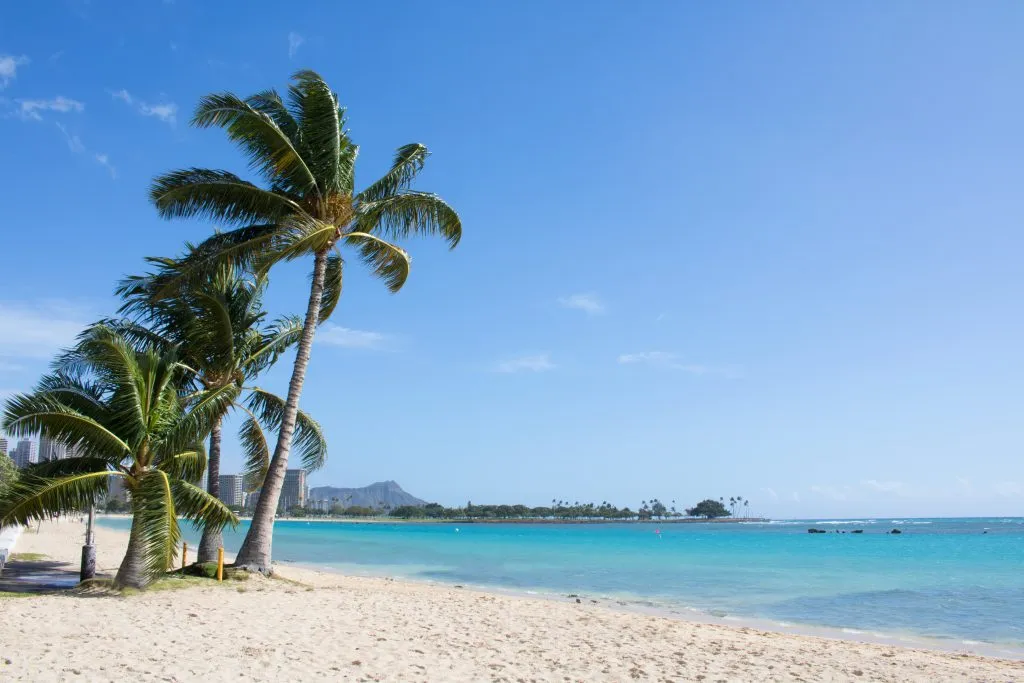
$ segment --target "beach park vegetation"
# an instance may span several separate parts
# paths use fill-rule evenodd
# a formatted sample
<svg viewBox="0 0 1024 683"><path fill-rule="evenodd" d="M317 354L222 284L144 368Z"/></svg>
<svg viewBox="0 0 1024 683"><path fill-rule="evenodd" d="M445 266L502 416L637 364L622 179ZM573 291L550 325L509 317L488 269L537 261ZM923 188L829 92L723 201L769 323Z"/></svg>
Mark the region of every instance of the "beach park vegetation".
<svg viewBox="0 0 1024 683"><path fill-rule="evenodd" d="M460 217L440 196L411 188L430 153L422 143L400 146L387 173L357 192L355 174L358 149L346 128L346 113L337 96L316 72L306 70L295 73L285 98L270 89L243 99L229 92L202 97L191 122L199 128L220 127L238 147L263 185L252 183L229 171L195 167L163 173L153 181L149 196L160 217L209 219L212 235L197 245L186 245L180 256L147 258L155 271L123 280L117 290L124 303L117 317L104 319L83 332L76 347L62 354L32 393L15 395L6 402L2 427L13 436L41 435L72 448L72 457L32 465L18 478L0 472L0 524L22 524L88 508L106 496L111 478L123 479L132 520L129 547L113 583L122 588L143 588L174 564L180 539L179 516L203 526L206 552L220 544L220 530L238 519L217 497L222 419L234 409L247 413L240 436L246 453L247 488L261 487L261 494L235 566L270 573L273 526L293 445L306 469L319 468L326 456L326 441L317 423L298 409L317 325L333 314L342 293L343 249L351 250L392 293L400 290L410 275L410 256L394 242L413 236L438 236L454 249L463 234ZM302 259L313 267L304 315L266 323L260 303L271 269L278 263ZM282 399L251 384L292 345L296 352L286 398ZM207 492L194 485L209 466ZM276 443L271 450L265 431L276 432ZM209 460L203 442L210 440Z"/></svg>
<svg viewBox="0 0 1024 683"><path fill-rule="evenodd" d="M75 514L88 507L107 490L110 478L120 478L131 495L132 522L127 551L113 581L117 588L143 588L160 576L175 562L181 537L179 516L200 524L222 527L238 520L219 500L191 483L201 477L206 461L202 441L209 431L223 399L215 394L193 401L182 395L190 370L181 360L176 348L135 350L124 336L99 324L88 330L73 351L62 355L51 374L43 378L33 393L16 395L7 401L4 413L4 430L15 435L40 434L75 446L75 456L39 463L22 474L0 502L0 525L25 524L59 514Z"/></svg>

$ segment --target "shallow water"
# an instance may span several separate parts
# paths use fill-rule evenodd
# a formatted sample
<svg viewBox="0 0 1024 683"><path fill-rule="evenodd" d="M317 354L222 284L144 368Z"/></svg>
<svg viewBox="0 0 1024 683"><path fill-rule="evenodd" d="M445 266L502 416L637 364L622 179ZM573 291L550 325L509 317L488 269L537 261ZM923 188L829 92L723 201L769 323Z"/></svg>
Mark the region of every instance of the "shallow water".
<svg viewBox="0 0 1024 683"><path fill-rule="evenodd" d="M996 643L1004 653L1024 653L1024 518L952 519L803 520L757 524L682 524L534 525L276 522L274 558L357 574L386 575L507 589L603 597L675 612L699 611L717 616L764 620L895 636L919 636L959 643ZM236 551L247 527L247 522L224 536L227 550ZM101 518L100 525L128 529L128 519ZM807 534L811 526L831 530L826 534ZM199 539L189 527L185 534L193 544ZM900 536L885 533L900 527Z"/></svg>

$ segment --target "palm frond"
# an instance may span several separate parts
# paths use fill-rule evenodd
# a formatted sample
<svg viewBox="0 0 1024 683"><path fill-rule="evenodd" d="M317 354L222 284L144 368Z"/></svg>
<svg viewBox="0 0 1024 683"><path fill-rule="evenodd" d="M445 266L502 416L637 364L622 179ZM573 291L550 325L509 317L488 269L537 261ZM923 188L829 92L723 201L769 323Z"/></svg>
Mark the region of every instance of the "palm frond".
<svg viewBox="0 0 1024 683"><path fill-rule="evenodd" d="M124 474L103 469L95 471L79 473L57 478L44 478L26 475L11 484L7 494L0 504L0 527L29 524L33 521L42 520L52 517L81 511L107 490L109 476L122 476Z"/></svg>
<svg viewBox="0 0 1024 683"><path fill-rule="evenodd" d="M366 202L378 201L394 195L403 190L408 189L415 178L422 169L429 154L426 146L418 143L413 143L400 147L397 151L391 168L385 175L359 193L358 200Z"/></svg>
<svg viewBox="0 0 1024 683"><path fill-rule="evenodd" d="M170 486L176 506L177 513L182 517L196 524L201 524L208 527L221 528L228 525L235 527L238 523L238 518L224 503L200 488L184 480L171 480Z"/></svg>
<svg viewBox="0 0 1024 683"><path fill-rule="evenodd" d="M174 261L171 267L162 272L152 286L152 298L174 297L186 288L199 286L214 272L225 265L231 265L241 270L250 270L255 262L270 248L279 230L277 224L259 224L215 234L195 247L183 258Z"/></svg>
<svg viewBox="0 0 1024 683"><path fill-rule="evenodd" d="M304 211L299 205L283 195L262 189L227 171L196 168L191 168L169 172L157 177L150 188L150 198L162 218L185 218L200 217L221 224L243 226L247 224L273 222L288 214Z"/></svg>
<svg viewBox="0 0 1024 683"><path fill-rule="evenodd" d="M289 316L278 319L271 327L264 331L257 347L242 363L242 368L246 375L250 377L255 376L260 371L273 364L286 349L298 342L303 328L303 320L297 316Z"/></svg>
<svg viewBox="0 0 1024 683"><path fill-rule="evenodd" d="M269 444L263 431L252 412L246 409L249 416L243 423L239 431L239 438L243 449L245 462L244 467L244 484L247 492L252 492L262 487L265 478L269 468L270 458Z"/></svg>
<svg viewBox="0 0 1024 683"><path fill-rule="evenodd" d="M282 99L275 89L270 89L246 98L246 103L256 110L270 117L295 146L299 139L299 131L298 124L285 105Z"/></svg>
<svg viewBox="0 0 1024 683"><path fill-rule="evenodd" d="M289 137L277 124L273 118L230 93L223 93L204 96L197 107L192 123L198 127L218 126L224 129L230 139L238 144L249 159L250 167L258 172L271 183L282 184L290 191L300 195L321 194L317 178Z"/></svg>
<svg viewBox="0 0 1024 683"><path fill-rule="evenodd" d="M340 253L336 252L327 257L324 284L318 318L319 324L328 319L335 309L340 299L342 291L344 262Z"/></svg>
<svg viewBox="0 0 1024 683"><path fill-rule="evenodd" d="M272 246L253 265L253 270L262 277L273 265L282 260L292 260L310 255L330 247L338 235L338 228L334 225L304 216L291 216L279 222L279 229Z"/></svg>
<svg viewBox="0 0 1024 683"><path fill-rule="evenodd" d="M344 236L345 240L357 246L361 258L372 268L374 275L382 279L390 292L396 292L401 289L408 277L411 265L411 260L408 254L399 247L369 233L351 232Z"/></svg>
<svg viewBox="0 0 1024 683"><path fill-rule="evenodd" d="M327 461L327 443L321 427L318 422L299 409L297 414L295 431L292 443L293 451L299 454L304 469L311 471L318 469ZM251 389L246 404L259 420L261 425L272 431L279 431L285 407L285 400L258 387Z"/></svg>
<svg viewBox="0 0 1024 683"><path fill-rule="evenodd" d="M174 563L181 536L170 478L162 470L148 470L135 478L134 485L131 489L131 504L133 515L133 533L139 533L144 552L145 575L151 580L163 575Z"/></svg>
<svg viewBox="0 0 1024 683"><path fill-rule="evenodd" d="M372 200L360 203L354 224L356 232L379 233L390 239L404 239L414 235L439 235L447 241L450 248L454 248L459 243L462 233L461 221L457 213L439 197L431 193L405 191L377 200Z"/></svg>
<svg viewBox="0 0 1024 683"><path fill-rule="evenodd" d="M344 110L340 108L337 97L318 74L308 69L293 74L293 84L290 90L294 102L301 110L299 129L305 156L325 195L342 193L343 180L339 175L340 162L343 150L350 144L345 131Z"/></svg>
<svg viewBox="0 0 1024 683"><path fill-rule="evenodd" d="M216 421L223 418L239 398L242 389L236 384L232 383L217 387L203 390L189 397L187 413L182 414L174 423L165 427L165 434L161 440L162 454L182 451L195 450L196 444L208 435Z"/></svg>
<svg viewBox="0 0 1024 683"><path fill-rule="evenodd" d="M127 456L131 451L130 446L100 422L69 407L48 394L38 395L17 394L8 399L4 409L3 430L13 436L28 436L41 433L55 440L67 443L75 443L83 441L91 444L94 449Z"/></svg>
<svg viewBox="0 0 1024 683"><path fill-rule="evenodd" d="M164 471L173 479L179 479L190 482L200 481L207 466L207 460L205 449L198 445L193 450L185 451L161 458L157 464L158 469Z"/></svg>

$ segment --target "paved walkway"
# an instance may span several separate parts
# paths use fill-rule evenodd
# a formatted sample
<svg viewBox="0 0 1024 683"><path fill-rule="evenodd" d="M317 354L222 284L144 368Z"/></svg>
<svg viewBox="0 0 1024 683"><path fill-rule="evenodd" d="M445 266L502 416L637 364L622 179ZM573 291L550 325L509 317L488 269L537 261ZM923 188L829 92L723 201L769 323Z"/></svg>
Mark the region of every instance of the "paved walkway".
<svg viewBox="0 0 1024 683"><path fill-rule="evenodd" d="M17 541L22 531L21 527L0 529L0 592L38 593L71 588L79 583L79 567L67 563L47 559L31 560L18 559L16 548Z"/></svg>

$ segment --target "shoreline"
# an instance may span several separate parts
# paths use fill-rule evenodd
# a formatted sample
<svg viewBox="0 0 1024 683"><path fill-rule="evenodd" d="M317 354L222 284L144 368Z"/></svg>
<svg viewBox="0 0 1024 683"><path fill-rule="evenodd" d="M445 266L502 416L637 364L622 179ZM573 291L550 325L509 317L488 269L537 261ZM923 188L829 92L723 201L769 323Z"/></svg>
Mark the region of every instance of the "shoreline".
<svg viewBox="0 0 1024 683"><path fill-rule="evenodd" d="M276 516L275 522L345 523L350 524L492 524L498 525L509 524L555 525L560 524L570 525L581 524L651 524L655 525L676 524L742 524L771 523L769 518L726 518L704 519L690 518L654 520L625 519L621 520L605 519L560 519L538 518L510 519L475 519L395 518L378 516L365 518L351 517L302 517ZM130 519L132 515L125 513L104 513L96 513L97 518L104 517ZM237 518L241 521L251 521L252 515L241 515Z"/></svg>
<svg viewBox="0 0 1024 683"><path fill-rule="evenodd" d="M201 583L178 590L152 590L128 597L84 598L67 593L4 599L0 633L10 665L0 660L0 676L5 680L76 679L197 680L280 680L311 679L396 681L565 680L710 680L1004 681L1024 679L1024 662L893 645L793 634L728 623L646 614L608 604L531 594L510 595L495 589L347 575L285 562L275 568L285 581L254 577L245 582ZM63 520L28 529L19 540L16 552L38 552L77 568L84 524ZM128 533L98 526L97 564L101 573L117 569ZM195 642L203 642L203 657L192 657Z"/></svg>
<svg viewBox="0 0 1024 683"><path fill-rule="evenodd" d="M456 587L512 597L563 602L576 597L618 612L680 620L696 624L710 624L735 628L749 628L792 635L898 647L920 648L947 653L968 653L981 656L1024 661L1024 646L1013 642L978 640L953 636L943 637L925 635L908 631L882 631L846 626L784 621L754 615L706 609L638 594L567 593L560 590L538 587L510 587L498 584L455 582L404 574L393 565L354 564L341 566L302 561L284 556L275 561L275 569L313 571L341 577L389 580L443 588ZM352 524L382 524L389 520L310 520L295 518L277 521ZM233 562L234 555L226 551L225 563ZM126 514L105 516L127 518ZM124 530L111 530L126 535ZM397 523L417 523L403 520Z"/></svg>
<svg viewBox="0 0 1024 683"><path fill-rule="evenodd" d="M275 562L275 567L290 568L351 578L380 579L429 587L464 589L520 599L570 603L577 598L611 611L681 621L691 624L747 629L804 637L959 654L966 653L975 656L1024 662L1024 648L1007 643L927 636L911 633L869 631L855 628L780 621L739 614L716 615L712 611L657 601L640 595L612 595L581 593L569 594L550 589L530 588L511 588L499 585L463 582L459 583L375 571L354 572L338 567L285 559Z"/></svg>

